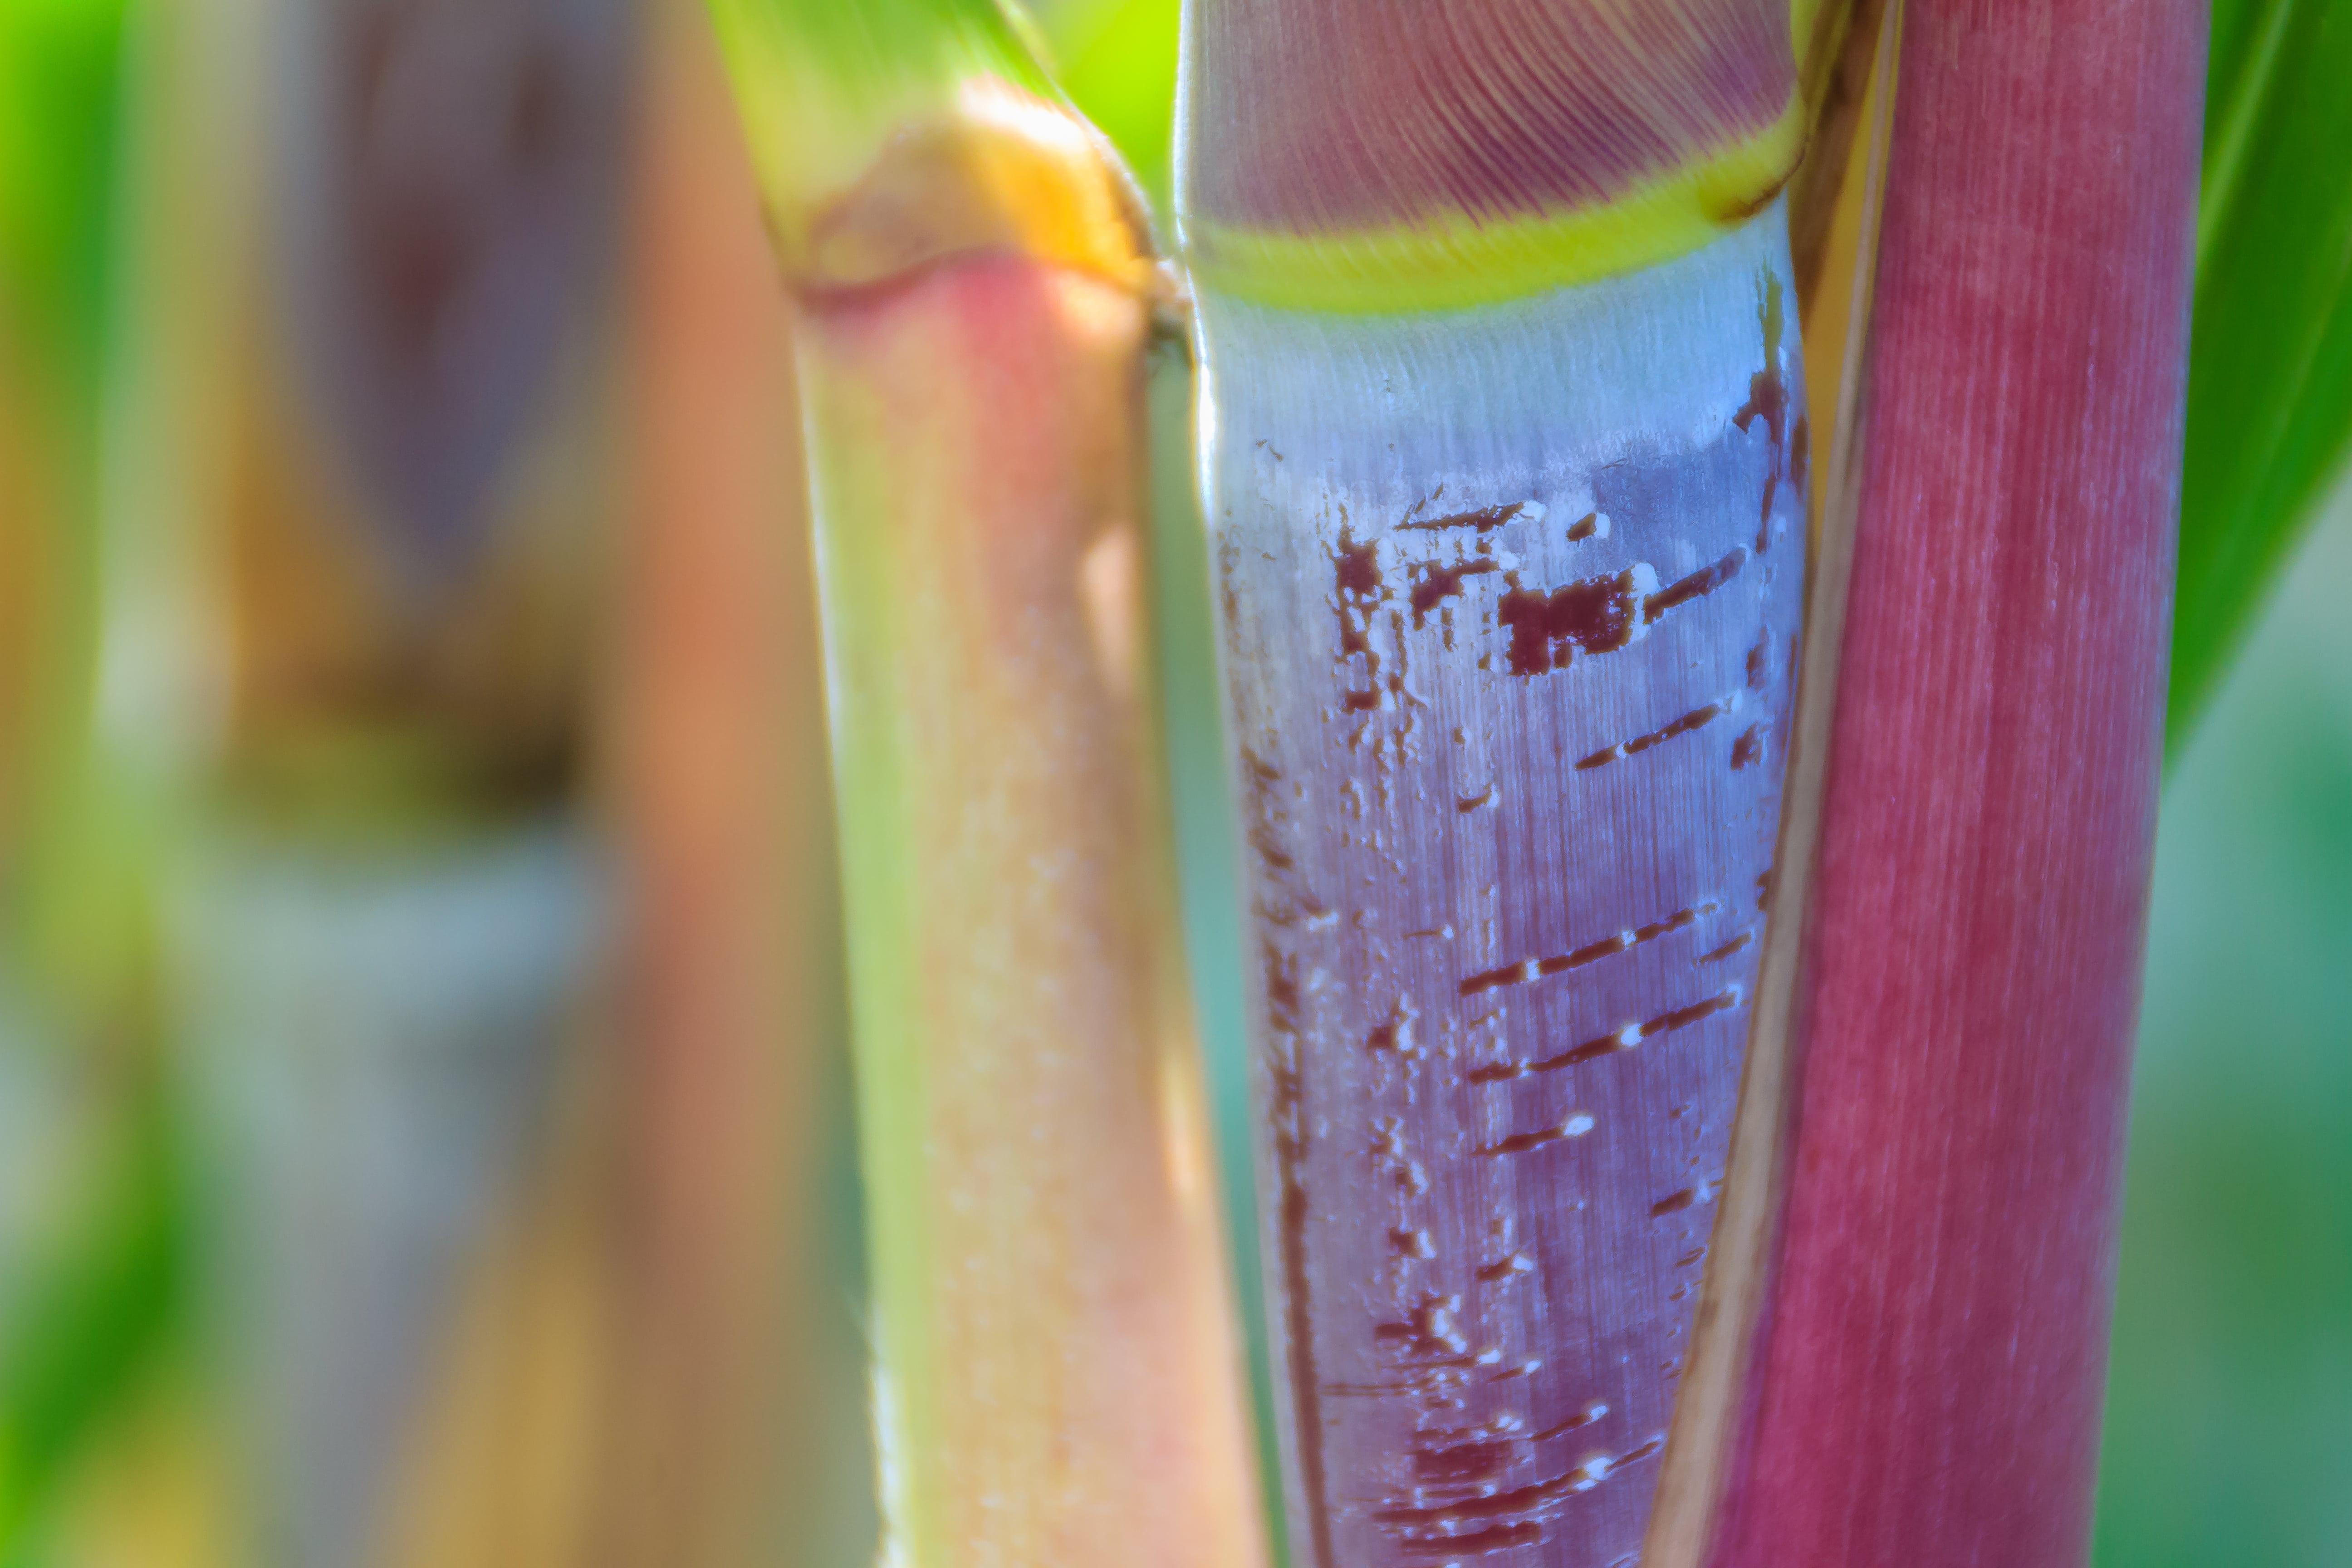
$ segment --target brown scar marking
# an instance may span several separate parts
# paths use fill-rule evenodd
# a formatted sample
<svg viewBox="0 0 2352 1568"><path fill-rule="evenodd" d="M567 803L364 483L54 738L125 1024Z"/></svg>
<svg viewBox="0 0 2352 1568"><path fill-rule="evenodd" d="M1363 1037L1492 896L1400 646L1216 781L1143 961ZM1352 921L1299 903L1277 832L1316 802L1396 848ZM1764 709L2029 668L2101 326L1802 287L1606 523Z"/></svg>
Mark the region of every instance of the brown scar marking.
<svg viewBox="0 0 2352 1568"><path fill-rule="evenodd" d="M1710 594L1736 578L1752 553L1746 546L1735 546L1731 552L1717 562L1688 575L1645 599L1643 607L1644 623L1654 623L1668 612Z"/></svg>
<svg viewBox="0 0 2352 1568"><path fill-rule="evenodd" d="M1730 957L1746 948L1753 940L1753 931L1743 931L1721 945L1701 955L1696 962L1702 963L1718 962Z"/></svg>
<svg viewBox="0 0 2352 1568"><path fill-rule="evenodd" d="M1561 955L1528 961L1471 976L1459 983L1458 994L1467 996L1570 971L1685 929L1719 907L1713 900L1681 910L1637 929L1619 931Z"/></svg>
<svg viewBox="0 0 2352 1568"><path fill-rule="evenodd" d="M1460 595L1464 578L1499 572L1502 568L1493 560L1478 559L1450 566L1425 565L1420 568L1410 595L1410 605L1417 630L1424 625L1427 614L1445 599Z"/></svg>
<svg viewBox="0 0 2352 1568"><path fill-rule="evenodd" d="M1745 997L1741 987L1733 984L1709 997L1580 1044L1558 1056L1528 1063L1501 1063L1475 1068L1466 1075L1470 1082L1484 1083L1508 1081L1533 1074L1566 1068L1633 1049L1649 1039L1690 1026L1714 1015L1738 1006Z"/></svg>
<svg viewBox="0 0 2352 1568"><path fill-rule="evenodd" d="M1433 531L1469 528L1482 534L1501 527L1517 518L1527 507L1527 502L1514 502L1417 521L1406 521L1398 525L1401 530Z"/></svg>
<svg viewBox="0 0 2352 1568"><path fill-rule="evenodd" d="M1684 715L1658 730L1619 742L1586 756L1575 764L1577 771L1589 771L1640 753L1664 742L1694 731L1731 711L1727 701L1717 700Z"/></svg>

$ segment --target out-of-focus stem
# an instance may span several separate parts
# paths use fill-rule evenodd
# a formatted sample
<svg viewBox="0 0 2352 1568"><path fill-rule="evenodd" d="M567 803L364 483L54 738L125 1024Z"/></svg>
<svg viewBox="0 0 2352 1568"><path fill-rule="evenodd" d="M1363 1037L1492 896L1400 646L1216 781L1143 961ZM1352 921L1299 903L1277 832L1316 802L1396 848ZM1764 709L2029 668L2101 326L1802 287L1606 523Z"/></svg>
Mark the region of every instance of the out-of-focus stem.
<svg viewBox="0 0 2352 1568"><path fill-rule="evenodd" d="M858 1555L844 1536L872 1525L857 1325L840 1281L816 1268L820 1173L852 1134L826 1124L845 1076L822 697L789 321L737 120L701 6L680 0L656 7L650 32L634 253L635 468L616 757L626 829L630 981L623 1057L622 1318L616 1396L594 1529L622 1565L740 1568L789 1559L845 1568Z"/></svg>
<svg viewBox="0 0 2352 1568"><path fill-rule="evenodd" d="M598 1104L572 1009L604 939L602 858L576 814L605 518L614 485L608 314L597 309L629 35L620 5L358 0L325 5L208 2L150 11L120 383L112 391L100 709L107 743L188 817L170 875L164 973L189 1166L202 1174L196 1268L251 1507L246 1560L305 1563L566 1560L604 1371L592 1131L549 1108Z"/></svg>

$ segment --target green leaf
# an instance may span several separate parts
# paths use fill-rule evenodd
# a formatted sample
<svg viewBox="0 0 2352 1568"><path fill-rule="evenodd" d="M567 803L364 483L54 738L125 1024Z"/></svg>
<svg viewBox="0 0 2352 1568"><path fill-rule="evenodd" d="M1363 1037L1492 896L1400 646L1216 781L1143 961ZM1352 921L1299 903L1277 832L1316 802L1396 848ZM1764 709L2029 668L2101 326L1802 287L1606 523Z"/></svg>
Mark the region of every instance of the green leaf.
<svg viewBox="0 0 2352 1568"><path fill-rule="evenodd" d="M47 337L51 347L87 373L96 352L96 323L103 294L124 0L0 0L0 305L15 329Z"/></svg>
<svg viewBox="0 0 2352 1568"><path fill-rule="evenodd" d="M1171 158L1178 67L1181 0L1066 0L1058 5L1039 8L1039 24L1051 47L1058 83L1079 110L1114 144L1164 219L1171 204Z"/></svg>
<svg viewBox="0 0 2352 1568"><path fill-rule="evenodd" d="M2175 755L2251 624L2272 581L2352 453L2352 8L2330 0L2217 0L2214 10L2183 486L2180 555L2167 745Z"/></svg>
<svg viewBox="0 0 2352 1568"><path fill-rule="evenodd" d="M117 1181L89 1225L57 1255L34 1264L24 1312L0 1352L0 1561L5 1561L39 1522L53 1492L88 1441L135 1389L142 1373L168 1337L181 1304L186 1239L180 1169L161 1106L150 1101L125 1129Z"/></svg>

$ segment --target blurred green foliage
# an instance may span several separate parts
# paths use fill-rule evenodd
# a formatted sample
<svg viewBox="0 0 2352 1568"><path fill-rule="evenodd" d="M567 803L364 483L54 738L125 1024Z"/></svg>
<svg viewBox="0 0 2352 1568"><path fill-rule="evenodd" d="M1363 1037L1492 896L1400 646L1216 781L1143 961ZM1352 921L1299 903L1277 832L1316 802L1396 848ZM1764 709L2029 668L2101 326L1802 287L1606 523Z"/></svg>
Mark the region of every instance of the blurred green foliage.
<svg viewBox="0 0 2352 1568"><path fill-rule="evenodd" d="M2170 708L2171 747L2177 754L2279 570L2352 448L2352 6L2336 0L2215 0L2209 80Z"/></svg>
<svg viewBox="0 0 2352 1568"><path fill-rule="evenodd" d="M27 844L0 845L0 863L19 879L0 899L0 990L26 1009L0 1008L0 1051L70 1054L58 1078L115 1079L91 1090L110 1109L89 1131L92 1190L62 1193L26 1251L0 1258L9 1288L0 1350L0 1568L35 1561L45 1506L79 1451L139 1384L177 1314L182 1250L181 1180L161 1095L143 1064L119 1075L87 1070L97 1053L79 1009L48 1005L100 988L24 968L27 885L36 881L88 904L99 892L52 869L76 858L60 840L105 819L87 797L98 785L80 756L91 671L88 641L96 595L97 466L107 321L113 287L127 0L0 0L0 349L20 390L37 398L46 422L23 436L50 445L60 484L50 515L7 520L46 541L39 592L64 605L35 655L34 807ZM28 1017L57 1026L18 1034ZM80 953L43 950L72 965Z"/></svg>
<svg viewBox="0 0 2352 1568"><path fill-rule="evenodd" d="M81 1225L60 1238L56 1255L32 1260L30 1293L0 1351L0 1568L24 1568L37 1562L46 1504L79 1450L136 1389L178 1319L186 1239L182 1174L163 1106L145 1097L135 1126L121 1130L110 1190L100 1194Z"/></svg>
<svg viewBox="0 0 2352 1568"><path fill-rule="evenodd" d="M118 114L119 60L126 0L0 0L0 303L19 340L95 375L96 337L110 271L108 261Z"/></svg>
<svg viewBox="0 0 2352 1568"><path fill-rule="evenodd" d="M2301 552L2181 756L2163 802L2137 1078L2095 1563L2102 1568L2333 1568L2352 1562L2352 1022L2344 997L2352 965L2352 624L2341 608L2352 591L2352 490Z"/></svg>
<svg viewBox="0 0 2352 1568"><path fill-rule="evenodd" d="M1171 210L1171 163L1181 0L1064 0L1039 7L1056 79L1082 110L1118 148L1164 223Z"/></svg>
<svg viewBox="0 0 2352 1568"><path fill-rule="evenodd" d="M994 0L713 0L723 33L730 24L768 30L825 73L848 77L927 68L942 57L959 60L974 47L987 54L1012 50L1012 26L1007 9Z"/></svg>

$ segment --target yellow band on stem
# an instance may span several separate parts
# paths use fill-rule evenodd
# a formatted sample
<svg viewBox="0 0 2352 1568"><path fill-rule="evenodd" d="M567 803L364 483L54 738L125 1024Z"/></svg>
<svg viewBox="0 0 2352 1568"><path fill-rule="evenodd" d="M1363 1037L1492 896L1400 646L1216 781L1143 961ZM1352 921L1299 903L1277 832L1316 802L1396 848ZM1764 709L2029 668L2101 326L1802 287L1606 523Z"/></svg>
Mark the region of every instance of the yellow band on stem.
<svg viewBox="0 0 2352 1568"><path fill-rule="evenodd" d="M1312 236L1241 229L1196 222L1187 236L1192 273L1205 285L1232 297L1278 308L1347 313L1397 313L1489 304L1636 270L1697 249L1768 204L1793 173L1803 151L1806 118L1802 103L1793 98L1784 112L1764 132L1631 189L1612 202L1549 215L1486 223L1457 214L1416 226Z"/></svg>

